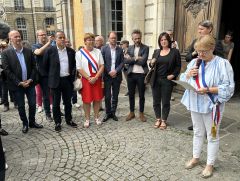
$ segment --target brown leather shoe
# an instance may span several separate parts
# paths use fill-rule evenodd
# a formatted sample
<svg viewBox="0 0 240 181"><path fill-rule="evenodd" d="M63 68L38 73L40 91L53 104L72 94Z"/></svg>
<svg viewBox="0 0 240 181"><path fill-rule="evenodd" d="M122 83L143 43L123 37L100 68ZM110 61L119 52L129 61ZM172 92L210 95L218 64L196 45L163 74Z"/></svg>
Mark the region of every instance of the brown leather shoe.
<svg viewBox="0 0 240 181"><path fill-rule="evenodd" d="M140 112L139 115L139 117L140 121L145 122L146 122L146 116L145 118L144 113Z"/></svg>
<svg viewBox="0 0 240 181"><path fill-rule="evenodd" d="M135 113L134 112L130 112L126 118L126 121L129 121L133 119L134 117L135 119Z"/></svg>

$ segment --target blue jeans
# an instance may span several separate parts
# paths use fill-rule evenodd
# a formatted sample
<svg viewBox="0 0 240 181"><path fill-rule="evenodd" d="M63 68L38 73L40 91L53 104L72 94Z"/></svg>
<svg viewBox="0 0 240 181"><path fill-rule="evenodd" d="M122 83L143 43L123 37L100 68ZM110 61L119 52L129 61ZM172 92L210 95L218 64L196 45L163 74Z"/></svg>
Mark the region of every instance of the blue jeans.
<svg viewBox="0 0 240 181"><path fill-rule="evenodd" d="M22 121L24 126L28 126L28 121L29 119L29 123L33 123L35 122L36 104L36 95L34 86L29 86L31 87L25 88L20 87L15 91L14 92L15 98L18 106L18 110L20 118ZM25 94L26 94L28 102L29 108L29 118L28 120L27 118L25 108Z"/></svg>

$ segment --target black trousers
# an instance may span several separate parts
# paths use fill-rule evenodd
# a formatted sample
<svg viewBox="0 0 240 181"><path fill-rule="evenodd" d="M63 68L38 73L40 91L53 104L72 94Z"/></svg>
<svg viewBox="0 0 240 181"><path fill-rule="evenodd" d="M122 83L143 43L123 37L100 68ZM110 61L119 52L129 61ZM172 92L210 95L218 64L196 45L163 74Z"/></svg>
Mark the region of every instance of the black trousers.
<svg viewBox="0 0 240 181"><path fill-rule="evenodd" d="M5 179L5 159L2 145L1 138L0 136L0 181L4 181Z"/></svg>
<svg viewBox="0 0 240 181"><path fill-rule="evenodd" d="M3 80L5 81L2 81L2 101L4 105L5 106L9 106L8 93L9 92L11 102L14 102L14 105L18 104L16 102L16 98L15 100L13 92L8 89L7 81Z"/></svg>
<svg viewBox="0 0 240 181"><path fill-rule="evenodd" d="M156 118L159 119L167 120L170 110L170 101L173 88L173 82L167 79L157 79L155 83L154 87L152 87L153 102L153 106Z"/></svg>
<svg viewBox="0 0 240 181"><path fill-rule="evenodd" d="M3 171L0 171L0 181L5 181L5 170L1 170Z"/></svg>
<svg viewBox="0 0 240 181"><path fill-rule="evenodd" d="M138 88L139 98L139 112L144 112L145 96L145 86L144 82L145 74L137 73L130 73L128 76L128 89L129 93L130 111L133 112L134 112L135 106L135 91L136 87Z"/></svg>
<svg viewBox="0 0 240 181"><path fill-rule="evenodd" d="M72 106L71 102L73 87L73 85L71 81L69 76L67 77L62 77L61 76L59 85L57 88L51 89L53 98L53 118L55 122L55 124L61 123L61 114L60 109L61 95L62 97L64 106L65 114L65 118L66 122L68 122L72 120Z"/></svg>
<svg viewBox="0 0 240 181"><path fill-rule="evenodd" d="M33 123L35 122L36 104L36 98L35 87L33 86L29 86L31 87L24 88L20 87L15 91L14 92L14 96L16 100L18 106L18 110L19 114L24 126L28 126L28 121L29 123ZM27 119L27 117L25 107L25 94L26 96L28 101L29 109L29 119Z"/></svg>
<svg viewBox="0 0 240 181"><path fill-rule="evenodd" d="M115 114L117 108L118 100L118 96L119 94L121 81L116 79L117 78L109 78L105 80L104 81L104 85L105 101L106 114Z"/></svg>

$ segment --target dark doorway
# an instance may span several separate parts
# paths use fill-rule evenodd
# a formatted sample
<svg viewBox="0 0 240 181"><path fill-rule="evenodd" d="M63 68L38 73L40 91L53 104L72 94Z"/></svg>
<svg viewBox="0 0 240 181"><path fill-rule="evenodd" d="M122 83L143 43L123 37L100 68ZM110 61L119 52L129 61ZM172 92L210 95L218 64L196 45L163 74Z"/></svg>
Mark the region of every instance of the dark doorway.
<svg viewBox="0 0 240 181"><path fill-rule="evenodd" d="M236 82L236 87L238 90L239 92L240 76L240 22L238 18L237 19L238 15L239 8L236 4L236 1L232 0L223 0L222 3L222 10L220 26L219 35L219 39L223 39L225 34L228 30L233 31L233 37L234 47L233 54L231 59L231 63L234 70L234 74Z"/></svg>

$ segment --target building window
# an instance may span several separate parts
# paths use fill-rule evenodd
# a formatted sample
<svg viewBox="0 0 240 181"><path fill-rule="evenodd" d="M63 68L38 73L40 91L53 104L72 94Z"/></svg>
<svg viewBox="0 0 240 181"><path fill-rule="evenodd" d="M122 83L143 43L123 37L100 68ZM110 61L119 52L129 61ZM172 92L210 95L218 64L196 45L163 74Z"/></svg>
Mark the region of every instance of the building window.
<svg viewBox="0 0 240 181"><path fill-rule="evenodd" d="M53 1L51 0L44 0L44 10L47 11L53 11Z"/></svg>
<svg viewBox="0 0 240 181"><path fill-rule="evenodd" d="M53 34L55 34L55 33L54 18L46 18L45 21L45 26L48 37L49 36Z"/></svg>
<svg viewBox="0 0 240 181"><path fill-rule="evenodd" d="M122 4L122 0L111 0L111 7L112 23L111 21L112 25L112 31L115 31L117 34L117 41L120 42L123 35L123 17Z"/></svg>
<svg viewBox="0 0 240 181"><path fill-rule="evenodd" d="M14 0L14 7L16 11L23 11L24 9L24 5L23 0Z"/></svg>
<svg viewBox="0 0 240 181"><path fill-rule="evenodd" d="M23 41L24 40L28 40L27 29L26 22L24 18L17 18L16 20L17 28L21 35Z"/></svg>

